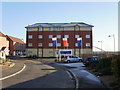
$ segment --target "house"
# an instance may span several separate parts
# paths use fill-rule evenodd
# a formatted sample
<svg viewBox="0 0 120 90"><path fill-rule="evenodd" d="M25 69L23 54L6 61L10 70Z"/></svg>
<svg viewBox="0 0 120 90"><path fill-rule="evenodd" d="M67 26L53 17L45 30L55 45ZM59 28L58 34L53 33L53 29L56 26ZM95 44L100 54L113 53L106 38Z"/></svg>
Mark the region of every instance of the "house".
<svg viewBox="0 0 120 90"><path fill-rule="evenodd" d="M7 39L9 42L9 51L10 49L9 55L25 55L26 44L20 39L12 36L6 35Z"/></svg>
<svg viewBox="0 0 120 90"><path fill-rule="evenodd" d="M73 54L78 56L82 54L89 53L87 52L92 52L92 44L93 46L92 39L92 27L94 27L95 26L91 25L81 22L72 22L68 23L37 23L30 25L26 26L26 46L27 56L34 55L38 56L39 57L55 57L56 48L59 52L59 50L64 49L71 49ZM55 48L52 42L52 40L55 36L57 39L57 45ZM64 47L63 42L63 38L67 38L68 46L66 47ZM82 46L79 46L77 42L78 37L79 38L82 38Z"/></svg>
<svg viewBox="0 0 120 90"><path fill-rule="evenodd" d="M7 40L5 35L1 32L0 33L0 58L2 59L6 59L6 55L9 55L9 41Z"/></svg>

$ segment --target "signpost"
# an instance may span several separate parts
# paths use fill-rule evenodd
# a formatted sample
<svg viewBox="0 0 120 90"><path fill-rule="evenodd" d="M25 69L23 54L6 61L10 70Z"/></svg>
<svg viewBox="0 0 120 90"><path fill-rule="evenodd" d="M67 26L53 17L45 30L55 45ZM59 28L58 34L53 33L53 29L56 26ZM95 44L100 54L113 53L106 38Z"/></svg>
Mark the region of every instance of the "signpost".
<svg viewBox="0 0 120 90"><path fill-rule="evenodd" d="M65 50L64 48L63 50L59 50L59 61L61 61L61 56L73 55L72 54L72 49L67 49Z"/></svg>

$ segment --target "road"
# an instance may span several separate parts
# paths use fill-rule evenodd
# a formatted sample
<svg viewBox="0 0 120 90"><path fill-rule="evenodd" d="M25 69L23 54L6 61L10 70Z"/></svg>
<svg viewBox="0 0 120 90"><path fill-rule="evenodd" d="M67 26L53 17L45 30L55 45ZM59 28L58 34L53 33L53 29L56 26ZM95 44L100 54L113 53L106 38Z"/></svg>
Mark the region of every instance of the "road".
<svg viewBox="0 0 120 90"><path fill-rule="evenodd" d="M9 78L2 81L2 88L75 88L75 81L71 79L66 71L58 67L54 67L46 64L44 64L38 61L30 60L14 60L14 62L19 63L24 63L26 66L25 70L19 74Z"/></svg>
<svg viewBox="0 0 120 90"><path fill-rule="evenodd" d="M14 62L17 63L22 63L26 65L26 67L24 71L23 71L19 74L7 79L3 80L2 85L3 83L3 88L77 88L105 88L103 84L101 82L97 77L90 73L86 70L86 67L84 67L83 63L77 62L79 63L72 63L66 64L68 63L63 63L47 62L42 61L42 63L41 64L41 60L29 60L23 59L15 60L19 58L13 58L15 59ZM71 75L68 71L72 72L73 75ZM75 80L74 78L73 76L75 76Z"/></svg>

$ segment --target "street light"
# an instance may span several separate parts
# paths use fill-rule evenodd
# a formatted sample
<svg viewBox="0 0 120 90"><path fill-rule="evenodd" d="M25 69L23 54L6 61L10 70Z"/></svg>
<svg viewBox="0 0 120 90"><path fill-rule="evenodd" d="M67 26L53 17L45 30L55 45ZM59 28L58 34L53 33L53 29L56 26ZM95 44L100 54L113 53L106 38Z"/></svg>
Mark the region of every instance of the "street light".
<svg viewBox="0 0 120 90"><path fill-rule="evenodd" d="M102 41L97 41L101 43L101 53L102 51Z"/></svg>
<svg viewBox="0 0 120 90"><path fill-rule="evenodd" d="M107 36L109 37L113 37L114 43L114 53L115 51L115 35L114 34L112 35Z"/></svg>

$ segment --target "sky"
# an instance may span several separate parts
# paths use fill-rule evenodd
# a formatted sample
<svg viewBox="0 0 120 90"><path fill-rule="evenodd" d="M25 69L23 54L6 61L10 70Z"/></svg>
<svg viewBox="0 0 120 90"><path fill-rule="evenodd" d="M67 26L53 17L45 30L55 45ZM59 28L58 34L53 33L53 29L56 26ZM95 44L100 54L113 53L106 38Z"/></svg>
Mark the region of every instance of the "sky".
<svg viewBox="0 0 120 90"><path fill-rule="evenodd" d="M1 25L2 29L1 31L5 34L20 38L20 39L24 39L25 42L26 40L26 31L25 26L36 23L48 23L53 22L58 23L56 22L65 23L69 23L75 21L80 22L84 22L88 24L92 24L94 26L93 31L93 46L95 46L101 48L101 43L97 41L102 41L102 49L106 51L113 51L114 49L113 37L108 37L108 35L110 35L114 34L115 36L115 47L117 51L118 47L118 3L116 2L2 2L0 5L2 4L1 11L2 9L2 27ZM95 49L93 50L97 50L99 49Z"/></svg>

